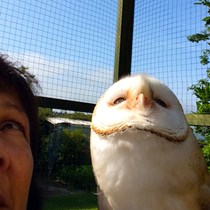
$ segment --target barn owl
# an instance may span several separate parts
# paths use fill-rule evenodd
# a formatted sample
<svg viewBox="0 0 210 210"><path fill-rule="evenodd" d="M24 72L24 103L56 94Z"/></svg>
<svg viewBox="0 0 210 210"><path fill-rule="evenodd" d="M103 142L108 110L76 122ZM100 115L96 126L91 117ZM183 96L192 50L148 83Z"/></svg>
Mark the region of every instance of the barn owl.
<svg viewBox="0 0 210 210"><path fill-rule="evenodd" d="M210 210L210 179L207 170L206 164L198 144L191 129L187 123L181 106L177 98L170 89L155 78L145 75L135 75L126 77L113 84L98 101L92 117L91 132L91 141L90 145L92 164L97 183L100 189L99 195L99 209L106 210Z"/></svg>

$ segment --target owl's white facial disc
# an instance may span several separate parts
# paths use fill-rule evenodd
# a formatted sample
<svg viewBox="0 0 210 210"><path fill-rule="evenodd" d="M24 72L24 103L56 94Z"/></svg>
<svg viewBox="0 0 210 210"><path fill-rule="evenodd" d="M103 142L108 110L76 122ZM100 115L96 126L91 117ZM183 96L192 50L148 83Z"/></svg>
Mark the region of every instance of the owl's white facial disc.
<svg viewBox="0 0 210 210"><path fill-rule="evenodd" d="M156 135L163 137L168 140L180 142L185 140L188 132L188 126L181 105L176 97L170 89L159 81L151 77L144 75L135 75L137 76L125 77L117 82L109 88L98 102L93 113L92 124L92 130L99 135L112 135L128 129L135 129L147 131Z"/></svg>

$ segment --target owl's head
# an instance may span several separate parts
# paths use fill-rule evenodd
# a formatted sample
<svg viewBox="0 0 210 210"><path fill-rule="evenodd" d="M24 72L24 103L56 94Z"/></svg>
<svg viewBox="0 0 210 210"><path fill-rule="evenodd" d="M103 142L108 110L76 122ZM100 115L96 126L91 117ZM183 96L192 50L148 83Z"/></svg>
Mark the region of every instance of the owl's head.
<svg viewBox="0 0 210 210"><path fill-rule="evenodd" d="M188 132L188 126L181 106L177 98L171 90L165 85L156 79L146 75L137 75L126 77L113 84L98 101L93 113L91 130L101 136L112 135L119 132L123 132L128 129L137 129L147 131L155 134L171 141L184 141Z"/></svg>

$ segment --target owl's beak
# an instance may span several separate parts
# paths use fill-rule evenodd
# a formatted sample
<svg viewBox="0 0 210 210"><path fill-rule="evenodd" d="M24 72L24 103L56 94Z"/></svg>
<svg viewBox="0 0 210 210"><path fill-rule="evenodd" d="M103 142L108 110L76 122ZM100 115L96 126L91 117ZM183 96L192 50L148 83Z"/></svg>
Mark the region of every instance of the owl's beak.
<svg viewBox="0 0 210 210"><path fill-rule="evenodd" d="M129 96L130 100L128 102L129 105L128 105L130 109L135 110L144 111L146 109L150 108L152 104L152 93L149 82L146 80L142 80L142 78L139 79L141 79L139 83L139 87L137 89L133 89L131 93Z"/></svg>
<svg viewBox="0 0 210 210"><path fill-rule="evenodd" d="M141 107L146 107L149 103L149 101L147 97L142 93L137 97L137 104Z"/></svg>
<svg viewBox="0 0 210 210"><path fill-rule="evenodd" d="M145 93L141 93L135 97L132 101L132 103L130 100L129 107L132 110L145 111L143 110L147 109L151 108L152 104L151 96L149 95L150 96L143 94Z"/></svg>

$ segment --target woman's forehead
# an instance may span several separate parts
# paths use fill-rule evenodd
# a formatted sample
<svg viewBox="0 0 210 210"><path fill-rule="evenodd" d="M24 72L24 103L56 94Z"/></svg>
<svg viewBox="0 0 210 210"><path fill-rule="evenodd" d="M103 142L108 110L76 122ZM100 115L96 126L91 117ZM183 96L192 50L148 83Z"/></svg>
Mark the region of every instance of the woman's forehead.
<svg viewBox="0 0 210 210"><path fill-rule="evenodd" d="M24 109L22 104L21 103L19 98L16 93L13 92L15 91L6 90L8 91L0 91L0 108L13 108L17 110L18 111L24 112Z"/></svg>

